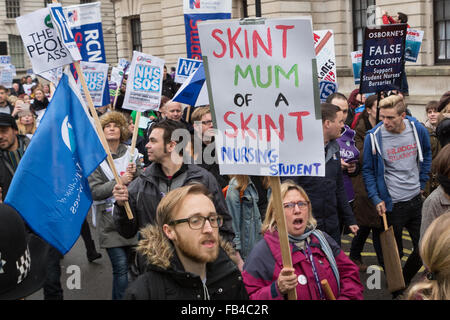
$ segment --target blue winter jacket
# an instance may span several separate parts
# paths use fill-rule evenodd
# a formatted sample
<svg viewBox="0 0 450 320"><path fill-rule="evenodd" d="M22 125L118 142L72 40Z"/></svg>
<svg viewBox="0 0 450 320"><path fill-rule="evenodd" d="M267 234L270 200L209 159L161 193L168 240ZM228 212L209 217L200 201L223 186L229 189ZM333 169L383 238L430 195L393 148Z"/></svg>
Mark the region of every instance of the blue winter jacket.
<svg viewBox="0 0 450 320"><path fill-rule="evenodd" d="M363 156L363 178L369 199L376 205L384 200L387 211L392 211L393 205L384 177L385 172L384 161L382 157L382 148L381 127L384 122L380 122L373 128L367 132L364 143ZM428 179L432 161L432 157L429 134L426 128L414 117L406 116L406 118L411 123L418 148L418 156L417 161L419 168L420 188L423 190Z"/></svg>

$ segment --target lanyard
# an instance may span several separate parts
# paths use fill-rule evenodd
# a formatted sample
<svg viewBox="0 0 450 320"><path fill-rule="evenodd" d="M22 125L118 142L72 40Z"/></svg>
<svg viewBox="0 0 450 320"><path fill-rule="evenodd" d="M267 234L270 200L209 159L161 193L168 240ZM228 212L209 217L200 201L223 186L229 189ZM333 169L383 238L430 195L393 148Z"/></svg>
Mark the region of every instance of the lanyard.
<svg viewBox="0 0 450 320"><path fill-rule="evenodd" d="M308 252L308 254L305 253L305 254L308 260L308 255L312 266L312 269L315 279L319 292L321 299L322 300L326 300L323 292L322 289L317 271L314 262L312 253L308 244L306 240L305 242L306 248Z"/></svg>

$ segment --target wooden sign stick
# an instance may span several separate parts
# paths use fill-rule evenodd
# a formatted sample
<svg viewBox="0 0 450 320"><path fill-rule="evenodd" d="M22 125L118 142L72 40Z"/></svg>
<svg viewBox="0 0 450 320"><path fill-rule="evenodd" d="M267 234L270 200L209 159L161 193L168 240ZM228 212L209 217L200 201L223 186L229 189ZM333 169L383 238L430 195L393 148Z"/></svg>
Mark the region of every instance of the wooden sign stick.
<svg viewBox="0 0 450 320"><path fill-rule="evenodd" d="M114 175L117 184L122 184L122 183L118 174L107 142L95 108L83 74L79 61L75 61L74 64L77 73L82 85L88 104L88 106L93 117L97 132L104 149L107 154L107 160L110 167ZM125 209L129 220L134 219L128 201L125 201ZM53 3L58 3L58 0L52 0Z"/></svg>
<svg viewBox="0 0 450 320"><path fill-rule="evenodd" d="M280 177L269 177L269 178L274 204L275 215L279 237L283 266L285 267L292 268L292 259L289 242L284 211L283 208L281 196L281 190ZM297 300L297 294L295 288L288 292L288 300Z"/></svg>
<svg viewBox="0 0 450 320"><path fill-rule="evenodd" d="M131 145L131 151L130 162L133 162L137 137L138 136L139 124L141 113L139 110L136 114L135 122L134 123L134 127Z"/></svg>

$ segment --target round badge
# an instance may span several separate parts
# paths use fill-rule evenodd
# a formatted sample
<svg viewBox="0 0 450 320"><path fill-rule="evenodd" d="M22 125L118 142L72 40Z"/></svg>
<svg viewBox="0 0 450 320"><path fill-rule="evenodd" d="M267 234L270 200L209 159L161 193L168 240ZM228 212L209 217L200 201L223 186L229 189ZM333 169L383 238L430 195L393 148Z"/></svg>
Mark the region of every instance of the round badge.
<svg viewBox="0 0 450 320"><path fill-rule="evenodd" d="M307 283L307 279L305 275L299 275L298 278L298 282L302 285L306 285Z"/></svg>

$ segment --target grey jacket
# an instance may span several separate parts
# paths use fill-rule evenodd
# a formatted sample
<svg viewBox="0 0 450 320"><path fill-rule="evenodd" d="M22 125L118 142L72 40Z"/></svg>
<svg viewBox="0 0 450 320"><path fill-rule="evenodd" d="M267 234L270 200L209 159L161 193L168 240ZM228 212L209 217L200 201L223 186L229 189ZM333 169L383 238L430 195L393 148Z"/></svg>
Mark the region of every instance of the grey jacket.
<svg viewBox="0 0 450 320"><path fill-rule="evenodd" d="M113 205L112 201L108 201L105 203L96 205L97 214L96 218L98 225L99 242L101 248L110 248L134 245L137 245L137 237L133 237L129 239L126 239L119 234L116 228L112 214L113 212ZM88 178L92 196L94 201L99 201L111 198L113 189L116 183L115 180L109 180L100 166L91 174L92 175ZM127 152L127 146L121 143L118 148L117 154L112 154L113 159L122 157ZM136 163L137 170L135 178L141 173L140 165Z"/></svg>
<svg viewBox="0 0 450 320"><path fill-rule="evenodd" d="M450 198L447 197L442 186L437 187L425 200L422 207L422 217L420 235L420 242L426 230L433 221L441 215L450 210Z"/></svg>

